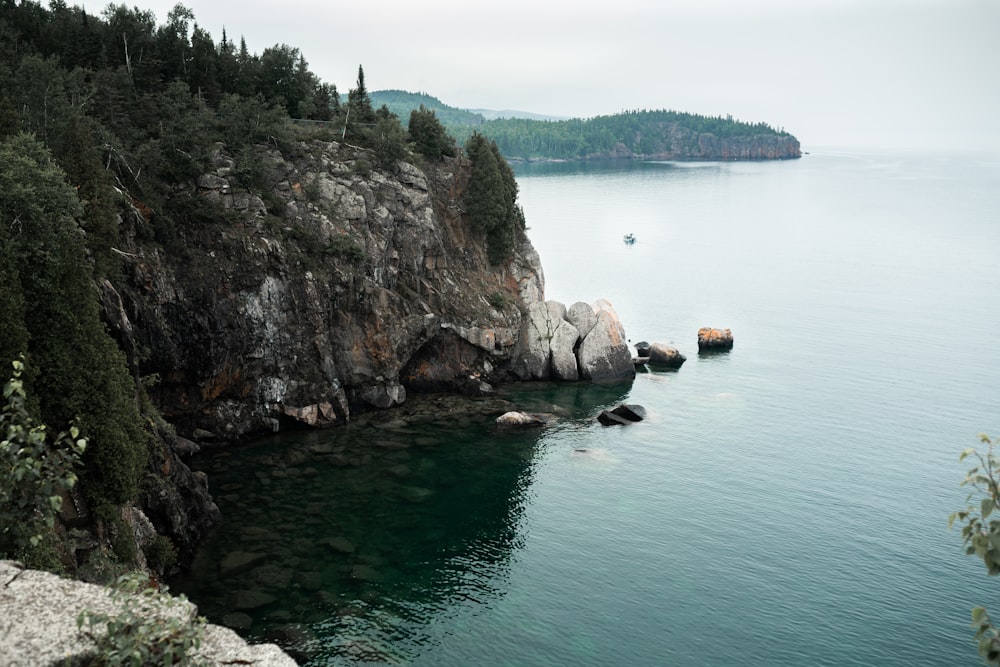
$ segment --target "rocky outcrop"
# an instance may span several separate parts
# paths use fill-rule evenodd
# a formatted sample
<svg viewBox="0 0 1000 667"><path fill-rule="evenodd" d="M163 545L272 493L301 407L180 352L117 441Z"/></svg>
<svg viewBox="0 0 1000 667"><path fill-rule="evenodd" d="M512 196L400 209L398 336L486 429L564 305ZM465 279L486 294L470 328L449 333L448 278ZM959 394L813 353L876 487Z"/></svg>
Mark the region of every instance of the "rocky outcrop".
<svg viewBox="0 0 1000 667"><path fill-rule="evenodd" d="M20 564L10 561L0 561L0 665L15 666L38 666L78 664L90 664L95 654L96 640L108 630L100 623L91 628L78 628L77 619L83 611L111 615L122 612L122 603L113 599L106 588L86 583L64 579L49 573L24 569ZM200 646L194 657L209 665L248 665L262 667L294 667L297 663L274 644L249 645L233 631L219 626L206 625ZM151 612L158 619L160 613L168 614L188 624L197 617L197 608L189 602L177 600L172 606Z"/></svg>
<svg viewBox="0 0 1000 667"><path fill-rule="evenodd" d="M698 344L699 352L724 351L732 349L733 345L733 335L730 329L720 329L704 327L698 330Z"/></svg>
<svg viewBox="0 0 1000 667"><path fill-rule="evenodd" d="M591 306L581 302L573 304L568 310L562 303L552 301L530 304L524 317L511 364L511 371L519 380L557 380L574 381L580 379L595 382L610 382L632 379L635 374L623 327L611 304L604 299Z"/></svg>
<svg viewBox="0 0 1000 667"><path fill-rule="evenodd" d="M167 224L157 214L133 220L127 280L116 286L115 330L125 349L139 349L138 374L160 378L150 396L182 436L197 440L195 433L211 433L209 440L232 440L297 424L318 428L347 421L358 410L392 407L405 401L408 389L481 393L503 379L522 324L519 305L539 302L545 292L539 258L525 236L512 258L499 267L489 264L484 240L463 215L462 199L469 175L469 162L459 157L421 168L400 161L393 171L371 170L372 158L366 151L334 142L300 143L289 155L271 149L263 163L268 179L265 197L248 191L234 173L235 162L220 145L213 157L213 170L174 194L199 215L191 220L173 220L174 229L153 243L143 228Z"/></svg>

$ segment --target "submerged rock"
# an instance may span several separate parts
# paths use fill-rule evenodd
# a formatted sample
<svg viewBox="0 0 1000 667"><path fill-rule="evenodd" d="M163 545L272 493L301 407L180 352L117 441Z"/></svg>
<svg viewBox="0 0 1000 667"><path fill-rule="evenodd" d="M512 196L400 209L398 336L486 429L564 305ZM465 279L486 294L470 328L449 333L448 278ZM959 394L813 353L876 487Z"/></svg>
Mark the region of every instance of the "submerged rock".
<svg viewBox="0 0 1000 667"><path fill-rule="evenodd" d="M339 536L330 538L325 541L333 552L343 554L353 554L356 550L356 546L348 539L342 536Z"/></svg>
<svg viewBox="0 0 1000 667"><path fill-rule="evenodd" d="M526 427L543 426L551 422L552 417L547 415L535 414L516 411L510 411L496 418L497 425L508 427Z"/></svg>
<svg viewBox="0 0 1000 667"><path fill-rule="evenodd" d="M258 591L252 590L239 590L232 593L230 599L230 607L236 610L251 610L263 607L272 604L277 600L276 596Z"/></svg>
<svg viewBox="0 0 1000 667"><path fill-rule="evenodd" d="M357 564L352 569L351 576L355 579L368 582L376 582L382 580L382 575L374 568L365 564Z"/></svg>
<svg viewBox="0 0 1000 667"><path fill-rule="evenodd" d="M219 567L220 577L227 577L250 569L267 558L267 554L253 552L235 551L228 554L220 561Z"/></svg>
<svg viewBox="0 0 1000 667"><path fill-rule="evenodd" d="M222 617L222 621L225 626L238 630L249 630L253 624L253 619L248 614L241 612L234 612L226 614Z"/></svg>

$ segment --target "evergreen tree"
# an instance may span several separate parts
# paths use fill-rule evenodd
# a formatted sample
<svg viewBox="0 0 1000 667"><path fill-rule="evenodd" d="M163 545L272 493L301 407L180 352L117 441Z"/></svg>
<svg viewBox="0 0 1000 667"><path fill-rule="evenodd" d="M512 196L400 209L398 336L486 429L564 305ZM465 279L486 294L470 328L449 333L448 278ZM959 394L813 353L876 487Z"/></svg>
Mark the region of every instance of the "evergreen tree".
<svg viewBox="0 0 1000 667"><path fill-rule="evenodd" d="M495 153L491 150L489 140L481 134L473 133L466 145L465 150L472 163L472 170L464 199L465 209L474 228L484 232L489 232L504 222L507 211L504 199L505 187Z"/></svg>
<svg viewBox="0 0 1000 667"><path fill-rule="evenodd" d="M372 134L372 143L376 159L381 167L395 171L396 163L406 155L406 132L402 127L397 116L391 113L384 104L376 113L376 119Z"/></svg>
<svg viewBox="0 0 1000 667"><path fill-rule="evenodd" d="M138 481L148 459L147 445L135 397L135 387L120 350L104 328L86 254L75 218L82 213L80 202L46 149L32 137L20 133L0 143L0 249L3 253L0 269L20 285L24 319L18 324L16 302L4 314L0 339L24 343L24 331L28 334L26 346L16 352L26 354L32 373L29 393L38 397L41 420L55 428L66 428L73 419L92 444L85 456L85 492L93 510L106 519L112 518L113 507L136 497ZM17 299L16 287L5 290ZM14 351L8 342L3 349L8 354Z"/></svg>
<svg viewBox="0 0 1000 667"><path fill-rule="evenodd" d="M524 227L523 213L516 202L518 188L513 172L500 153L496 143L477 133L473 133L466 145L466 151L472 163L472 170L464 201L466 210L473 227L485 233L490 261L496 265L510 257L515 247L518 234Z"/></svg>
<svg viewBox="0 0 1000 667"><path fill-rule="evenodd" d="M410 137L414 143L417 152L432 160L438 160L444 156L453 156L455 151L454 139L450 137L444 127L438 120L434 111L426 108L422 103L419 108L411 111L408 128Z"/></svg>
<svg viewBox="0 0 1000 667"><path fill-rule="evenodd" d="M358 141L365 141L370 134L369 128L375 123L375 112L370 98L366 89L363 68L359 66L356 87L348 91L348 106L346 118L345 135L353 138Z"/></svg>

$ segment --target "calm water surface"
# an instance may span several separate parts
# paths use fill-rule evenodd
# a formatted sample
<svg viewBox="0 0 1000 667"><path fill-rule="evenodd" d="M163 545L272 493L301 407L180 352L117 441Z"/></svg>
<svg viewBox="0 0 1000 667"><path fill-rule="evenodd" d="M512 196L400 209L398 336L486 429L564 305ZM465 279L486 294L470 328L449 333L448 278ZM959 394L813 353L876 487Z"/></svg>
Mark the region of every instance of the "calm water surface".
<svg viewBox="0 0 1000 667"><path fill-rule="evenodd" d="M957 454L981 432L1000 433L996 380L1000 359L995 333L1000 321L1000 160L995 157L816 153L793 162L519 166L522 205L546 272L547 297L568 303L606 298L614 304L631 340L674 342L689 359L678 372L642 373L630 385L510 388L503 394L523 408L558 412L558 424L531 434L500 434L491 429L489 411L462 419L352 426L327 433L293 435L200 458L227 521L201 551L194 574L173 585L190 596L213 621L230 623L250 638L278 640L314 665L379 664L446 665L977 665L967 614L976 603L1000 607L1000 588L973 559L963 556L958 533L947 529L947 515L965 502ZM621 399L646 405L650 419L624 429L599 427L592 416ZM695 334L700 326L731 327L737 344L729 354L698 357ZM621 242L628 231L639 239L632 247Z"/></svg>

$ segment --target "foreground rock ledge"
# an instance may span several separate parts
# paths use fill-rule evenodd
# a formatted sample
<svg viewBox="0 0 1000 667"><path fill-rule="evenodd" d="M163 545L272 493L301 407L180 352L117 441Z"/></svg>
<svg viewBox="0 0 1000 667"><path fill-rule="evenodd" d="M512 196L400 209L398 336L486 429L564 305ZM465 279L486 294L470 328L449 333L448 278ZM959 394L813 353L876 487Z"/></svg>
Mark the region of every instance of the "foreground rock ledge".
<svg viewBox="0 0 1000 667"><path fill-rule="evenodd" d="M79 633L76 624L78 615L85 610L112 614L116 608L106 587L65 579L49 573L25 569L17 562L0 560L0 667L50 666L72 664L84 664L95 649L94 643ZM207 625L197 657L212 665L250 665L258 667L294 667L297 663L274 644L249 645L233 631L216 625ZM193 619L197 613L196 606L185 602L178 612Z"/></svg>

